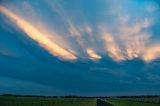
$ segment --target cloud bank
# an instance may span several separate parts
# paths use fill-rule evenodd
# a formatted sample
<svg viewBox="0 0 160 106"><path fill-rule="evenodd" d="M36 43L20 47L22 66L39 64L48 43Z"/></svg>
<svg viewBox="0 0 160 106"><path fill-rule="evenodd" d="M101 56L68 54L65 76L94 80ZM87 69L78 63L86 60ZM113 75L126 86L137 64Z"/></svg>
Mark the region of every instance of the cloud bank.
<svg viewBox="0 0 160 106"><path fill-rule="evenodd" d="M51 14L57 14L64 26L58 26L63 29L56 32L64 32L60 34L52 33L50 29L55 28L56 24L50 25L49 22L44 21L40 18L39 11L36 12L36 8L31 5L29 1L23 1L24 9L30 10L30 18L27 18L31 21L27 21L24 17L28 17L22 11L18 11L15 5L8 3L0 6L1 13L5 14L11 20L23 31L32 39L36 42L42 47L54 56L56 56L62 59L68 60L89 59L98 59L96 60L102 59L104 54L109 57L116 61L133 60L131 59L139 58L147 62L149 62L160 57L159 48L160 44L158 42L154 44L155 40L151 38L155 36L152 33L151 27L155 24L155 20L152 16L154 12L158 11L158 7L156 3L148 1L150 2L139 3L143 6L139 7L138 6L138 1L128 1L124 0L121 4L116 4L116 0L110 1L105 2L107 7L107 3L111 4L112 6L108 6L108 10L102 14L106 14L108 19L98 20L96 24L91 26L91 23L86 21L85 17L86 13L82 13L80 17L80 23L76 19L76 15L79 13L74 13L66 7L61 1L54 0L52 4L50 0L47 0L43 3L49 7ZM132 6L140 9L139 13L133 13L136 10L128 9L127 5L129 5L132 4ZM35 16L38 20L37 22L33 22L33 20L36 21ZM46 15L46 13L41 12L41 14ZM104 17L100 13L100 17ZM13 11L10 9L14 8ZM44 26L49 24L47 27ZM114 10L112 9L114 6ZM105 7L102 8L105 9Z"/></svg>

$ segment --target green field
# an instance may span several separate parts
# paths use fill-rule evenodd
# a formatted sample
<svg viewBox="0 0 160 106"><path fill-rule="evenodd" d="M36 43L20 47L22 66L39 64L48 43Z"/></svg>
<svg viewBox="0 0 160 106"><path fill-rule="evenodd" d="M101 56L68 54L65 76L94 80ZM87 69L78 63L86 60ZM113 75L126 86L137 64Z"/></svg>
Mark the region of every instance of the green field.
<svg viewBox="0 0 160 106"><path fill-rule="evenodd" d="M7 96L0 96L0 106L96 106L96 99L82 98L60 98L44 97L21 97L9 96L11 97Z"/></svg>
<svg viewBox="0 0 160 106"><path fill-rule="evenodd" d="M79 98L77 97L73 98L55 97L36 97L18 96L0 96L0 106L96 106L96 102L97 98ZM114 105L115 106L160 106L160 99L159 97L153 98L140 97L136 98L102 98L100 99Z"/></svg>
<svg viewBox="0 0 160 106"><path fill-rule="evenodd" d="M115 106L160 106L160 101L159 103L160 99L158 98L109 98L104 100L107 101L109 103L113 104Z"/></svg>

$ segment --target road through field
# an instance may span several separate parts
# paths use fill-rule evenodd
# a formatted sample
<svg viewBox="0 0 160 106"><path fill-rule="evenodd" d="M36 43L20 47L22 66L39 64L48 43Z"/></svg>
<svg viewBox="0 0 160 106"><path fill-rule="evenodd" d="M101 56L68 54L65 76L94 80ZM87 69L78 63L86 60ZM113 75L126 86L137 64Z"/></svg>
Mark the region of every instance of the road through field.
<svg viewBox="0 0 160 106"><path fill-rule="evenodd" d="M97 99L96 104L97 102L97 106L113 106L113 105L109 103L99 99Z"/></svg>

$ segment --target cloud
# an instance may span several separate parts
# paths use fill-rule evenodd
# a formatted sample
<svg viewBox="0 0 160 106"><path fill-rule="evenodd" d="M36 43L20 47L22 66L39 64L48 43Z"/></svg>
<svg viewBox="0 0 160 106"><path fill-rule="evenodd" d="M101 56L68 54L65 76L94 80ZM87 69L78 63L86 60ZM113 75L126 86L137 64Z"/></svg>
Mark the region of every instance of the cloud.
<svg viewBox="0 0 160 106"><path fill-rule="evenodd" d="M105 31L108 30L104 28L106 27L101 27L102 39L104 42L104 47L108 54L111 58L117 61L120 61L124 59L123 54L122 56L121 51L119 47L118 46L118 45L115 40L113 36L113 34L112 36L109 32Z"/></svg>
<svg viewBox="0 0 160 106"><path fill-rule="evenodd" d="M87 48L86 53L87 51L87 53L90 57L90 58L94 60L101 59L102 57L96 53L95 52L95 51L90 48Z"/></svg>
<svg viewBox="0 0 160 106"><path fill-rule="evenodd" d="M109 21L105 22L105 21L99 25L100 26L100 32L101 38L104 43L104 47L107 52L107 55L111 57L113 60L120 61L127 60L131 60L135 58L139 58L142 59L147 62L147 61L151 61L159 57L159 48L155 47L153 47L157 45L154 45L154 39L150 39L156 35L152 35L151 30L152 25L155 23L154 21L153 14L147 10L152 8L155 12L155 8L153 4L154 3L139 3L145 9L141 10L141 8L138 8L137 5L136 1L125 1L125 0L119 4L117 4L116 0L113 1L108 1L110 5L110 6L107 7L108 11L106 13L108 17L107 17ZM134 13L135 11L134 7L137 7L136 10L140 9L138 13ZM129 4L132 4L132 8L131 6L130 9L127 9ZM149 47L151 50L146 51ZM156 48L157 49L152 51L153 50L152 49ZM151 52L153 53L146 53L150 51ZM154 46L151 47L150 46L152 45ZM115 8L114 9L114 10L111 9Z"/></svg>
<svg viewBox="0 0 160 106"><path fill-rule="evenodd" d="M25 32L28 36L29 37L34 40L42 47L55 56L57 56L63 59L74 60L77 58L75 55L67 50L66 50L58 45L47 37L47 36L35 27L30 23L26 21L19 16L15 14L14 13L3 6L0 6L0 11L11 19L19 28Z"/></svg>
<svg viewBox="0 0 160 106"><path fill-rule="evenodd" d="M149 62L155 59L160 57L160 44L158 43L156 44L154 44L150 45L146 48L142 57L144 61L145 60L147 62Z"/></svg>
<svg viewBox="0 0 160 106"><path fill-rule="evenodd" d="M151 41L151 36L154 36L149 33L150 32L144 31L144 27L145 28L147 29L149 26L150 28L151 22L147 20L149 19L145 19L145 20L138 22L131 26L127 23L123 25L119 28L117 29L119 30L118 35L112 35L109 33L105 33L103 40L104 39L106 43L106 47L109 52L109 56L116 60L124 60L128 59L131 60L135 58L140 58L147 62L150 61L151 61L159 57L159 44L154 45L152 39ZM121 45L120 47L118 46Z"/></svg>
<svg viewBox="0 0 160 106"><path fill-rule="evenodd" d="M76 43L76 45L75 45L71 43L73 45L71 46L76 46L76 48L73 49L75 49L77 54L82 58L89 58L91 57L86 57L87 55L86 56L87 50L87 48L91 48L91 46L94 41L94 37L92 33L93 31L92 26L90 26L88 22L85 21L85 14L79 17L81 21L77 20L76 14L77 14L79 13L74 13L70 12L66 9L64 5L61 1L57 1L55 0L54 3L50 3L50 0L46 0L47 5L51 8L52 12L58 13L57 14L61 19L64 23L65 28L67 29L64 29L68 31L68 36L71 40L73 37L73 39ZM77 48L78 45L79 48ZM77 52L80 51L80 53Z"/></svg>
<svg viewBox="0 0 160 106"><path fill-rule="evenodd" d="M46 0L41 2L48 7L46 10L42 8L42 9L36 8L36 5L32 4L29 0L22 3L22 11L18 10L15 5L10 3L9 5L1 6L1 12L5 14L22 30L32 39L36 41L39 45L45 49L53 55L58 57L62 59L70 60L81 59L101 59L105 54L114 60L118 62L127 60L131 60L135 58L140 58L147 62L159 58L158 50L153 53L149 52L150 50L146 51L147 48L154 49L154 47L151 47L154 41L152 37L156 35L152 35L151 28L154 23L154 18L151 16L153 15L151 11L155 12L158 8L157 4L152 3L137 3L137 1L129 1L125 0L117 5L117 0L108 0L105 6L101 8L105 9L104 8L108 11L103 12L102 10L103 14L95 13L87 14L84 12L71 9L71 8L75 8L75 3L73 2L72 6L69 7L65 2L56 0L51 2L50 0ZM100 17L101 20L92 16L99 14L97 17ZM87 20L90 16L92 20ZM131 4L134 4L130 7L127 7ZM90 23L91 21L97 22L95 23ZM27 10L26 14L22 13ZM141 8L137 5L141 4ZM13 11L10 10L14 7ZM141 9L142 6L145 9ZM134 12L138 10L140 12ZM45 12L47 9L48 13ZM77 20L77 15L79 16ZM106 19L105 14L107 17Z"/></svg>
<svg viewBox="0 0 160 106"><path fill-rule="evenodd" d="M2 76L0 76L0 83L1 81L0 86L1 86L0 91L1 94L7 93L11 93L11 94L15 93L16 94L31 95L35 94L33 95L53 95L49 93L53 92L52 93L54 92L54 96L55 94L57 95L61 95L63 91L62 91L57 88L55 88L51 86L40 84L32 81L31 83L31 81L19 79L10 77Z"/></svg>
<svg viewBox="0 0 160 106"><path fill-rule="evenodd" d="M160 80L160 76L158 75L153 74L149 74L147 77L147 78L149 81L158 82L158 84Z"/></svg>
<svg viewBox="0 0 160 106"><path fill-rule="evenodd" d="M92 3L88 0L81 0L77 1L73 0L65 1L67 0L41 0L37 2L33 0L22 1L18 0L13 0L7 3L1 4L0 9L0 19L5 20L10 23L2 22L2 23L5 28L14 29L11 33L5 30L0 27L0 55L0 74L3 76L9 76L13 78L0 77L1 87L0 92L12 90L14 92L20 93L25 93L26 87L31 94L42 92L42 94L55 95L61 94L76 95L106 95L129 94L140 94L146 94L148 89L152 95L155 90L159 93L160 84L159 79L159 63L158 58L160 58L159 26L153 24L159 24L155 19L155 17L158 21L159 13L158 8L154 9L154 5L149 6L148 2L136 0L124 0L120 2L117 0L93 0ZM35 42L44 49L53 55L60 59L50 58L50 56L33 44ZM61 61L61 59L72 60L78 60L75 62ZM6 56L16 54L17 58L9 58ZM34 42L28 45L30 39ZM18 88L22 88L22 92ZM21 37L22 35L26 37Z"/></svg>
<svg viewBox="0 0 160 106"><path fill-rule="evenodd" d="M130 26L127 24L126 24L122 26L121 25L120 31L122 35L120 37L121 43L122 41L124 46L125 58L132 60L130 59L141 57L141 56L144 52L145 48L146 50L146 45L147 45L150 39L150 35L151 37L150 33L143 31L143 28L148 28L148 27L150 23L147 20L147 23L146 20L139 22L136 22L134 25Z"/></svg>
<svg viewBox="0 0 160 106"><path fill-rule="evenodd" d="M153 39L150 38L155 35L153 35L148 31L150 27L151 25L152 27L153 22L154 21L149 18L143 18L145 19L140 19L135 22L134 24L130 25L129 22L126 22L122 24L120 28L118 28L120 34L118 38L117 36L117 41L122 42L118 45L122 45L121 47L122 49L124 58L127 59L131 60L135 58L140 58L147 62L150 61L151 61L159 57L159 44L156 44L155 46ZM132 20L127 20L130 21Z"/></svg>
<svg viewBox="0 0 160 106"><path fill-rule="evenodd" d="M12 56L10 57L14 56L13 57L17 55L7 50L4 50L3 48L3 51L1 47L0 54L1 55L8 56Z"/></svg>
<svg viewBox="0 0 160 106"><path fill-rule="evenodd" d="M153 2L149 4L148 5L146 8L147 11L151 13L156 12L154 11L158 10L159 7L158 6L156 3Z"/></svg>

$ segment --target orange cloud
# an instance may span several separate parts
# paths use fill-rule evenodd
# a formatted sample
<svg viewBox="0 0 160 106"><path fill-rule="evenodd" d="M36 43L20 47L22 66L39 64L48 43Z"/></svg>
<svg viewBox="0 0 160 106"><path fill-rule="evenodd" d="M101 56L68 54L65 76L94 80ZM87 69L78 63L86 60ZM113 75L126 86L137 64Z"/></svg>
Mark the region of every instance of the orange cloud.
<svg viewBox="0 0 160 106"><path fill-rule="evenodd" d="M0 6L0 12L1 12L10 18L19 28L25 32L28 36L29 37L34 40L42 47L52 54L52 55L57 56L63 59L72 60L74 60L78 58L72 53L65 49L61 47L51 40L46 36L45 35L44 33L39 30L30 23L26 21L22 18L14 13L3 6Z"/></svg>
<svg viewBox="0 0 160 106"><path fill-rule="evenodd" d="M125 54L127 59L131 59L136 58L141 56L146 48L146 45L149 40L149 36L150 37L147 33L142 34L144 33L137 33L139 34L131 35L126 35L122 37L124 38L121 38L123 42L124 46Z"/></svg>
<svg viewBox="0 0 160 106"><path fill-rule="evenodd" d="M93 49L89 48L88 47L86 51L87 53L90 57L90 58L94 60L101 59L102 57L96 53Z"/></svg>
<svg viewBox="0 0 160 106"><path fill-rule="evenodd" d="M119 37L123 45L125 57L126 59L130 59L131 61L131 59L141 57L141 56L146 48L146 46L149 40L150 36L150 34L149 33L145 31L144 33L143 29L146 28L148 28L152 23L150 19L146 18L145 19L135 23L132 25L128 25L128 23L123 24L119 29L121 34L120 37Z"/></svg>
<svg viewBox="0 0 160 106"><path fill-rule="evenodd" d="M149 62L155 59L160 57L160 44L153 44L153 45L146 48L142 57L143 60L147 62Z"/></svg>
<svg viewBox="0 0 160 106"><path fill-rule="evenodd" d="M124 57L121 52L121 49L120 49L115 41L115 40L112 35L111 35L107 32L106 32L104 27L100 27L102 32L102 39L104 42L104 47L108 54L111 58L117 61L120 61L124 59Z"/></svg>

